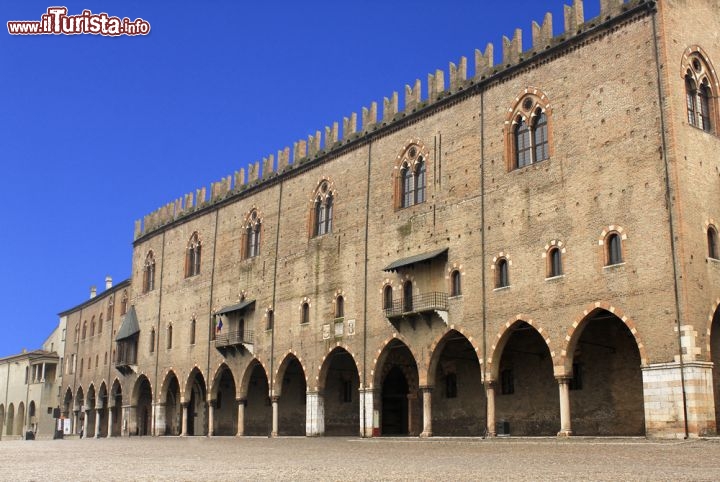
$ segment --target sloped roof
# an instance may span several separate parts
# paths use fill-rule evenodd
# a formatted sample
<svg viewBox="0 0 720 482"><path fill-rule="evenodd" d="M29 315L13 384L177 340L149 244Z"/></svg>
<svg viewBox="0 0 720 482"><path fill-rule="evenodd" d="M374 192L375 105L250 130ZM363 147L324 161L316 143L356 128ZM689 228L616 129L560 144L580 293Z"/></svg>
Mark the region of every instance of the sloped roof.
<svg viewBox="0 0 720 482"><path fill-rule="evenodd" d="M140 329L136 313L134 306L131 306L126 314L123 318L120 328L116 336L116 342L130 337L134 335L140 331Z"/></svg>
<svg viewBox="0 0 720 482"><path fill-rule="evenodd" d="M446 254L449 248L443 248L441 249L412 256L395 261L384 268L383 271L395 271L403 267L409 266L421 262L427 262Z"/></svg>

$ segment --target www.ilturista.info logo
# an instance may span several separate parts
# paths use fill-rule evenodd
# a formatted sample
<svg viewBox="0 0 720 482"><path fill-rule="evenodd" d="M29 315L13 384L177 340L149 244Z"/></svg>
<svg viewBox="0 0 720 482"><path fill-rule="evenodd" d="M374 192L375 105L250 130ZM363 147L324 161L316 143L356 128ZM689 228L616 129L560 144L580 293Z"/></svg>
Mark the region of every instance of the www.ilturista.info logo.
<svg viewBox="0 0 720 482"><path fill-rule="evenodd" d="M119 17L109 16L105 13L94 14L89 10L84 10L80 15L67 15L67 7L50 7L41 17L40 21L7 21L8 32L12 35L46 35L51 34L60 35L91 34L108 36L133 35L147 35L150 31L150 23L140 18L133 21L127 18L120 19Z"/></svg>

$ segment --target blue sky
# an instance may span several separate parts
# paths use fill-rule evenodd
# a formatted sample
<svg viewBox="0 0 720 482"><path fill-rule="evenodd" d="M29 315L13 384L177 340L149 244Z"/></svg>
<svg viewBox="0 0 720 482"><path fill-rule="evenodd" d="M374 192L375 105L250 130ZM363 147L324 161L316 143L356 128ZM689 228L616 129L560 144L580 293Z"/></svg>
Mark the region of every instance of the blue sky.
<svg viewBox="0 0 720 482"><path fill-rule="evenodd" d="M425 86L427 74L467 56L472 75L475 49L494 43L496 62L500 61L503 34L512 37L515 28L522 28L525 48L530 47L532 19L541 22L546 11L553 12L555 34L563 32L563 5L571 0L396 1L246 2L223 0L200 2L92 1L41 2L34 0L5 0L0 8L0 158L2 162L3 260L0 275L0 357L38 347L57 324L57 314L86 300L92 284L102 291L106 274L118 282L130 277L133 223L158 207L314 133L369 104L391 94L420 78ZM149 21L152 32L148 36L122 37L48 35L15 37L7 32L6 21L39 20L49 6L64 5L72 16L84 10ZM597 16L600 0L585 0L585 19Z"/></svg>

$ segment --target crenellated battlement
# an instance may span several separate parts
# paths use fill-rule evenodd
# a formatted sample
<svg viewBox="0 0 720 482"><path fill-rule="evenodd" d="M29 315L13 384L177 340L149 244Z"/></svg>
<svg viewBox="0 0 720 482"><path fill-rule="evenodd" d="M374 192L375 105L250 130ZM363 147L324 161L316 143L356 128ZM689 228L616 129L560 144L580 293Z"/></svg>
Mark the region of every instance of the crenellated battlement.
<svg viewBox="0 0 720 482"><path fill-rule="evenodd" d="M469 77L467 57L461 57L457 63L449 63L446 83L446 72L440 69L428 74L424 97L420 79L404 88L404 103L400 106L398 91L383 99L380 121L381 125L389 125L420 109L424 109L447 97L483 80L491 78L510 68L530 59L539 53L561 44L639 5L652 3L648 0L600 0L600 13L598 17L585 22L583 0L573 0L572 4L563 6L564 32L554 37L552 13L546 13L541 24L533 21L531 25L532 47L523 52L522 29L516 29L511 38L502 36L502 65L495 66L494 45L489 42L484 51L475 50L474 76ZM210 195L208 199L206 187L202 187L159 208L135 222L134 239L138 239L160 228L193 212L266 181L310 160L324 155L369 132L378 127L378 102L371 102L369 106L361 108L360 127L358 131L358 113L352 113L342 119L342 133L337 122L324 128L324 133L318 130L314 134L293 143L292 151L287 147L250 164L210 185Z"/></svg>

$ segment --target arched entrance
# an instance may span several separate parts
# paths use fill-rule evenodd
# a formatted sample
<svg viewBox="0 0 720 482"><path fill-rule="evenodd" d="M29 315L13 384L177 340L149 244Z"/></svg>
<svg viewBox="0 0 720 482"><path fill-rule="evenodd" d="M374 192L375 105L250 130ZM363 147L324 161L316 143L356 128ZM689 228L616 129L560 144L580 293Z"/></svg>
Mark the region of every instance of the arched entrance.
<svg viewBox="0 0 720 482"><path fill-rule="evenodd" d="M327 356L321 369L319 380L319 389L322 395L324 404L324 435L357 435L359 431L359 376L357 366L351 354L341 347L337 347Z"/></svg>
<svg viewBox="0 0 720 482"><path fill-rule="evenodd" d="M207 435L208 422L207 411L206 383L202 374L198 369L193 369L187 383L185 398L188 403L187 414L187 435Z"/></svg>
<svg viewBox="0 0 720 482"><path fill-rule="evenodd" d="M432 387L432 431L434 435L451 436L481 436L485 429L486 398L481 378L481 368L475 349L465 336L456 330L450 330L436 347L430 367L429 383Z"/></svg>
<svg viewBox="0 0 720 482"><path fill-rule="evenodd" d="M718 434L720 434L720 305L714 313L710 331L710 360L713 364L712 377L715 411L716 429Z"/></svg>
<svg viewBox="0 0 720 482"><path fill-rule="evenodd" d="M8 407L7 420L6 431L6 435L13 435L14 425L15 420L14 417L14 407L13 403L10 403Z"/></svg>
<svg viewBox="0 0 720 482"><path fill-rule="evenodd" d="M84 427L84 422L86 414L84 391L82 387L78 387L75 398L75 404L74 409L75 417L75 421L74 434L81 434ZM87 434L83 434L84 437Z"/></svg>
<svg viewBox="0 0 720 482"><path fill-rule="evenodd" d="M72 414L73 402L72 390L68 387L64 396L63 403L62 416L66 418L70 418Z"/></svg>
<svg viewBox="0 0 720 482"><path fill-rule="evenodd" d="M128 428L131 434L142 436L146 436L151 435L152 396L152 388L148 378L141 374L137 381L133 392L132 403L135 407L134 414L134 428L132 425L132 417Z"/></svg>
<svg viewBox="0 0 720 482"><path fill-rule="evenodd" d="M282 363L279 370L274 391L278 397L278 435L306 435L306 377L302 366L295 356L289 355Z"/></svg>
<svg viewBox="0 0 720 482"><path fill-rule="evenodd" d="M3 404L0 404L0 441L2 438L3 430L5 422L5 408Z"/></svg>
<svg viewBox="0 0 720 482"><path fill-rule="evenodd" d="M98 419L99 427L97 432L99 437L106 437L108 430L108 396L106 382L102 382L98 394L96 405L98 412Z"/></svg>
<svg viewBox="0 0 720 482"><path fill-rule="evenodd" d="M547 344L535 327L524 321L518 320L503 334L496 350L500 350L500 357L496 367L495 380L495 419L499 434L509 431L510 435L533 436L555 436L560 428L559 388L554 376L553 361Z"/></svg>
<svg viewBox="0 0 720 482"><path fill-rule="evenodd" d="M231 371L227 365L223 364L216 374L211 393L211 398L214 404L213 415L213 434L218 436L229 435L235 435L237 431L237 413L236 390L235 382Z"/></svg>
<svg viewBox="0 0 720 482"><path fill-rule="evenodd" d="M244 390L246 394L244 413L244 435L267 435L271 432L272 414L271 402L269 396L269 387L268 378L262 365L255 359L247 368L244 386Z"/></svg>
<svg viewBox="0 0 720 482"><path fill-rule="evenodd" d="M90 385L87 396L85 412L85 416L87 419L87 427L84 436L89 438L94 437L95 432L96 416L96 394L94 385Z"/></svg>
<svg viewBox="0 0 720 482"><path fill-rule="evenodd" d="M17 414L16 419L16 424L15 435L24 435L25 419L25 407L24 402L20 402L18 406Z"/></svg>
<svg viewBox="0 0 720 482"><path fill-rule="evenodd" d="M31 400L28 406L28 414L29 430L34 431L32 432L37 432L37 426L36 405L34 401L35 400Z"/></svg>
<svg viewBox="0 0 720 482"><path fill-rule="evenodd" d="M380 427L382 435L419 435L422 422L422 402L418 392L418 371L415 359L408 347L401 340L393 339L385 348L378 362L377 379L381 388L379 414L380 412Z"/></svg>
<svg viewBox="0 0 720 482"><path fill-rule="evenodd" d="M122 406L123 402L122 397L122 388L119 380L115 379L112 386L110 394L110 410L112 418L112 422L110 425L110 432L107 436L120 436L122 432Z"/></svg>
<svg viewBox="0 0 720 482"><path fill-rule="evenodd" d="M182 407L180 401L180 386L177 377L172 370L166 376L163 385L161 400L161 404L164 403L164 416L159 417L165 419L158 422L158 435L180 436L182 427ZM164 431L162 428L164 424Z"/></svg>
<svg viewBox="0 0 720 482"><path fill-rule="evenodd" d="M572 427L573 435L644 435L645 431L643 388L640 353L634 336L625 323L614 314L602 309L596 309L587 315L578 326L569 343L567 352L572 365L572 379L570 383L570 400Z"/></svg>

